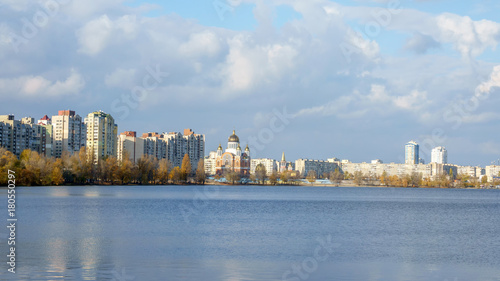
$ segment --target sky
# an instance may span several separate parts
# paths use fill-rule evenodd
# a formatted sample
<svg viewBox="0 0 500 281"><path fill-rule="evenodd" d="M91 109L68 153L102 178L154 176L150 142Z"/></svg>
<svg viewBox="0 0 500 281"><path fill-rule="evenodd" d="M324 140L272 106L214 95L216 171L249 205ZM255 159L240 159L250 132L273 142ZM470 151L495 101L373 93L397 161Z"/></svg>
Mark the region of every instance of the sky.
<svg viewBox="0 0 500 281"><path fill-rule="evenodd" d="M280 159L283 151L289 161L301 158L316 159L339 158L361 163L380 158L385 163L404 163L404 145L411 140L419 142L421 158L430 163L432 147L443 146L447 147L449 163L463 165L489 165L500 158L500 50L500 2L491 0L478 1L420 0L405 1L387 0L328 1L324 0L199 0L195 1L71 0L0 0L0 114L14 114L17 120L28 115L37 119L45 115L57 115L57 110L70 109L83 116L97 109L109 113L115 118L119 131L156 132L182 131L186 127L206 136L206 155L221 143L224 147L230 134L235 130L243 146L250 144L252 157Z"/></svg>

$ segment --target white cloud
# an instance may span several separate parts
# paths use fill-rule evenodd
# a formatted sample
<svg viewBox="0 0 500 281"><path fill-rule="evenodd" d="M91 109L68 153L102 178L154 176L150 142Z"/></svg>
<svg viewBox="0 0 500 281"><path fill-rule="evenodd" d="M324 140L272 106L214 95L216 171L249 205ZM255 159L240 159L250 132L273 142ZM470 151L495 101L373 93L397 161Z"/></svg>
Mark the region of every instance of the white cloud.
<svg viewBox="0 0 500 281"><path fill-rule="evenodd" d="M188 42L182 44L179 48L179 52L184 55L191 57L207 56L210 57L214 56L220 52L221 48L221 44L217 35L213 32L209 30L205 30L205 31L197 33L191 34Z"/></svg>
<svg viewBox="0 0 500 281"><path fill-rule="evenodd" d="M299 53L292 45L286 44L252 45L253 38L239 35L227 41L230 50L225 63L223 67L225 74L225 83L227 91L242 91L249 90L255 87L259 84L275 83L279 83L280 79L287 73L295 70L295 59Z"/></svg>
<svg viewBox="0 0 500 281"><path fill-rule="evenodd" d="M366 110L354 110L350 107L354 100L354 98L350 96L342 96L337 99L329 102L323 105L299 110L295 115L295 117L310 116L310 115L331 116L336 116L342 118L356 118L360 117L366 113Z"/></svg>
<svg viewBox="0 0 500 281"><path fill-rule="evenodd" d="M0 90L3 95L19 95L23 97L33 97L37 96L54 97L58 97L70 94L78 93L85 87L85 82L82 76L76 70L71 70L70 76L63 81L58 80L56 81L51 81L41 76L25 76L9 79L0 79Z"/></svg>
<svg viewBox="0 0 500 281"><path fill-rule="evenodd" d="M91 0L87 1L69 1L52 20L54 24L47 25L14 56L8 31L22 32L18 18L33 16L32 10L23 13L10 10L1 14L11 16L0 24L0 56L3 66L0 70L0 96L21 100L26 107L37 111L37 97L60 97L86 90L87 95L80 97L85 107L100 104L112 114L120 115L107 105L121 97L125 91L141 82L149 67L159 66L162 72L169 73L137 108L144 114L127 120L131 129L142 130L145 123L153 130L174 129L164 127L160 120L183 113L187 107L193 113L185 120L201 127L263 126L273 108L285 105L299 117L315 116L318 127L331 125L332 116L349 121L354 126L374 125L368 129L403 118L408 125L393 128L395 135L421 134L417 130L442 118L441 111L450 101L470 96L477 86L476 93L492 93L500 84L500 67L494 69L489 80L479 86L477 81L491 71L492 63L476 59L478 55L497 46L498 23L490 21L474 21L469 18L450 14L437 15L406 9L393 16L391 23L381 30L381 36L362 36L350 26L373 21L373 4L363 7L356 3L345 6L326 0L274 0L264 1L244 0L258 6L253 10L258 26L243 31L200 24L196 19L187 19L173 13L163 13L162 17L144 13L155 7L148 5L132 8L121 0ZM492 126L499 119L494 107L497 99L491 98L482 112L465 118L464 122L479 124L463 127ZM289 5L302 16L276 28L272 26L275 6ZM348 62L339 46L348 43L355 51ZM418 58L396 50L405 47L420 54ZM61 76L61 69L79 69ZM435 46L443 46L431 54L426 51ZM300 125L300 120L290 127L290 132ZM472 59L474 67L466 60L455 54ZM405 42L401 34L411 36L404 47ZM454 46L456 52L444 53ZM308 131L307 126L297 130ZM213 24L222 26L228 22ZM390 40L396 32L396 40ZM248 9L249 4L239 8Z"/></svg>
<svg viewBox="0 0 500 281"><path fill-rule="evenodd" d="M229 41L230 51L226 61L227 65L226 72L227 70L227 82L226 82L230 89L235 90L244 90L250 88L255 78L256 72L254 68L253 63L255 60L252 63L253 58L256 54L250 50L245 50L244 38L241 36L236 37L238 38L234 38Z"/></svg>
<svg viewBox="0 0 500 281"><path fill-rule="evenodd" d="M500 24L498 23L486 20L474 21L469 16L461 16L454 14L446 13L436 17L437 26L440 32L440 37L444 40L453 43L456 49L465 57L471 58L480 55L488 48L496 48L500 39Z"/></svg>
<svg viewBox="0 0 500 281"><path fill-rule="evenodd" d="M409 95L403 96L399 96L394 100L394 104L398 107L399 107L403 109L414 111L421 109L421 107L427 103L427 92L423 91L413 90Z"/></svg>
<svg viewBox="0 0 500 281"><path fill-rule="evenodd" d="M427 116L429 114L423 111L429 103L426 91L412 90L409 95L395 96L390 94L385 85L377 84L372 84L368 94L363 94L356 90L350 95L340 97L323 105L301 109L296 114L297 117L314 115L325 116L330 116L334 115L340 118L360 118L369 112L376 113L380 116L390 114L397 114L399 110L404 110L415 113L419 111L419 115Z"/></svg>
<svg viewBox="0 0 500 281"><path fill-rule="evenodd" d="M372 102L385 102L390 101L391 98L390 97L386 91L386 87L383 85L372 84L370 94L366 97Z"/></svg>
<svg viewBox="0 0 500 281"><path fill-rule="evenodd" d="M105 15L88 23L81 29L77 33L78 41L81 47L78 51L90 55L94 55L100 52L106 45L108 41L110 35L113 29L111 20Z"/></svg>
<svg viewBox="0 0 500 281"><path fill-rule="evenodd" d="M500 65L498 65L494 67L489 80L480 84L476 89L476 91L475 96L480 97L484 95L482 94L488 94L488 96L491 92L492 88L496 88L500 87Z"/></svg>
<svg viewBox="0 0 500 281"><path fill-rule="evenodd" d="M84 88L85 84L84 79L81 74L74 70L71 70L70 76L64 81L56 81L46 89L46 94L53 96L59 96L69 94L73 94L78 93Z"/></svg>
<svg viewBox="0 0 500 281"><path fill-rule="evenodd" d="M101 52L113 39L121 41L121 39L130 40L134 39L137 31L136 16L126 15L119 18L115 21L112 21L107 15L103 15L87 23L80 29L76 33L80 47L78 51L85 54L93 56Z"/></svg>

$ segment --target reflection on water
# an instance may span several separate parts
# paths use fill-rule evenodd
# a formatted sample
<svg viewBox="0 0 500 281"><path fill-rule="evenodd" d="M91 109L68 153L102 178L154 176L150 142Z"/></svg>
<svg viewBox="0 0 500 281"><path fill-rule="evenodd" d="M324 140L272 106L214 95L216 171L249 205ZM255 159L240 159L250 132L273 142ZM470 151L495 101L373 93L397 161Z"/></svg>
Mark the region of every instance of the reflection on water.
<svg viewBox="0 0 500 281"><path fill-rule="evenodd" d="M201 200L195 196L204 190L200 186L132 187L19 187L18 201L17 272L15 276L2 273L0 279L19 280L282 280L283 272L301 267L302 272L289 275L292 280L456 280L497 280L500 275L500 246L498 238L500 231L500 191L491 190L386 189L380 188L284 187L220 187L215 196ZM312 256L318 244L317 238L328 236L338 245L327 260L318 262L314 270L307 271L302 262ZM184 218L180 206L187 207L191 213L188 224ZM4 254L8 249L4 240L0 249Z"/></svg>

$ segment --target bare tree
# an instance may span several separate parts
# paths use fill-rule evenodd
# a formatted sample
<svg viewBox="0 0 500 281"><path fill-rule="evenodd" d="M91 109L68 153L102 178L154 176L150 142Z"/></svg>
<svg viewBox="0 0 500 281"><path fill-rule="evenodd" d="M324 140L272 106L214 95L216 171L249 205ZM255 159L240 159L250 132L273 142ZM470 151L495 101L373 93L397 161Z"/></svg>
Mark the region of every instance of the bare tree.
<svg viewBox="0 0 500 281"><path fill-rule="evenodd" d="M260 184L264 184L264 182L267 176L267 174L265 166L261 163L257 165L255 171L256 179L262 183Z"/></svg>

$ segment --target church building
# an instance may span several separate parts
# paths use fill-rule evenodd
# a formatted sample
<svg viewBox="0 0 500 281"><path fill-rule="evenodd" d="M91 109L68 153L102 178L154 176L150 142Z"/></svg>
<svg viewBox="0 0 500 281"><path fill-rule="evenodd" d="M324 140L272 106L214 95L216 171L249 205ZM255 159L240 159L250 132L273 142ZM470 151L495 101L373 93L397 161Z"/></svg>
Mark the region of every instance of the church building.
<svg viewBox="0 0 500 281"><path fill-rule="evenodd" d="M223 175L225 171L234 171L238 173L242 176L250 176L250 151L247 145L243 153L240 146L239 137L235 133L233 129L233 134L228 138L228 142L227 147L224 152L220 144L217 150L216 163L216 174Z"/></svg>

